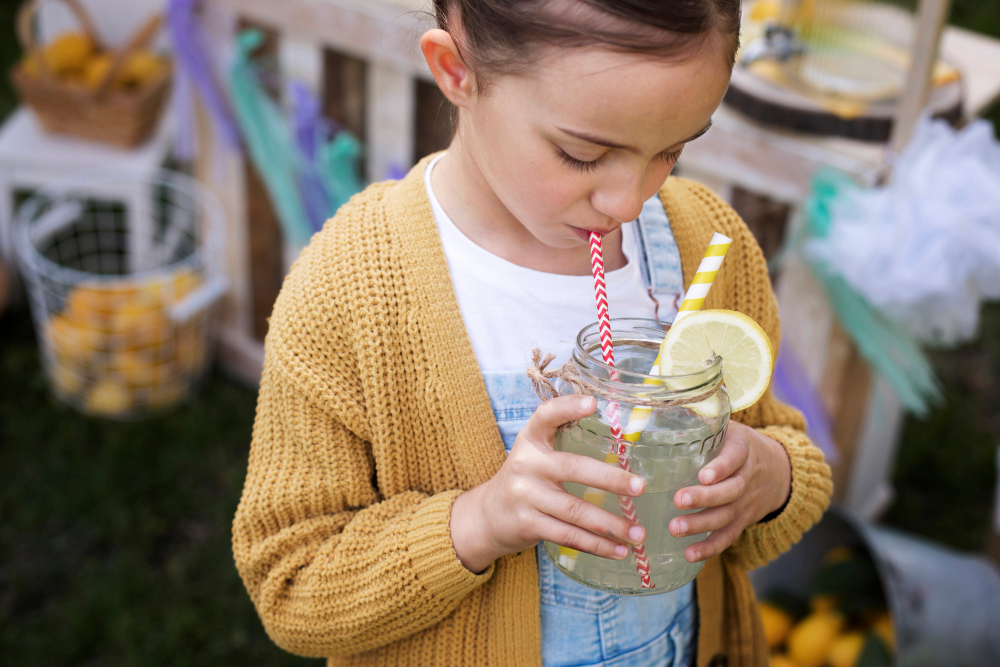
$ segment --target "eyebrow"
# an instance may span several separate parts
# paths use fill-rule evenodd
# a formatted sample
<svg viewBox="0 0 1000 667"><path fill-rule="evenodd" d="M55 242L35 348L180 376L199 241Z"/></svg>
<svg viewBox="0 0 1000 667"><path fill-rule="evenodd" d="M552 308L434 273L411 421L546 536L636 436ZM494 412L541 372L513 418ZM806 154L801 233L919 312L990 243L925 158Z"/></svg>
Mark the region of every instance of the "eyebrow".
<svg viewBox="0 0 1000 667"><path fill-rule="evenodd" d="M620 149L635 154L639 155L643 152L635 147L621 144L605 139L584 133L578 132L563 128L556 128L568 135L593 144L615 149ZM694 140L705 134L712 126L711 119L706 126L693 135L677 143L686 143Z"/></svg>

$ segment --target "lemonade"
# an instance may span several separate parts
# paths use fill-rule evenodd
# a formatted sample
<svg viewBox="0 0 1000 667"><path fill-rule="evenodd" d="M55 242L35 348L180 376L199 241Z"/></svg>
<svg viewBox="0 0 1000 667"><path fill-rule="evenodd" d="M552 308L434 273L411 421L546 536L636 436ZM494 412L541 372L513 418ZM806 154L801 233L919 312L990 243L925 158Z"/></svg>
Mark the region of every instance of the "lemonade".
<svg viewBox="0 0 1000 667"><path fill-rule="evenodd" d="M695 579L703 564L686 562L684 548L706 538L707 534L675 538L667 531L670 520L687 512L674 507L674 494L682 488L698 484L697 473L720 453L729 417L729 405L722 382L720 360L710 361L701 372L678 380L668 377L669 389L662 385L650 388L643 384L656 357L663 331L654 323L641 320L616 320L615 351L618 371L613 372L592 357L586 328L581 334L574 357L582 378L598 390L598 411L570 429L559 431L554 442L556 449L619 465L612 452L614 444L607 418L609 402L606 395L614 393L624 425L632 408L652 403L652 418L635 443L626 443L626 452L631 470L646 481L645 493L633 501L640 523L646 530L645 548L649 560L652 589L642 589L633 557L618 561L606 559L545 542L544 548L557 567L567 575L589 586L621 594L659 594L675 589ZM622 516L618 496L573 483L565 483L566 491L595 503L617 516Z"/></svg>

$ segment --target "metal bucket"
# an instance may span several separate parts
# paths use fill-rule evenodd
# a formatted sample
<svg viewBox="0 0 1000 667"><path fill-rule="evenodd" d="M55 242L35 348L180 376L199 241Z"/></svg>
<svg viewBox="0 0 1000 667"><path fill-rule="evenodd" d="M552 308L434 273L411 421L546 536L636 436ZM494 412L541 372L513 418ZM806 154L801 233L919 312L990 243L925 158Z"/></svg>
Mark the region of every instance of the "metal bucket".
<svg viewBox="0 0 1000 667"><path fill-rule="evenodd" d="M1000 572L988 559L963 554L891 529L869 525L842 508L833 507L824 517L794 548L765 567L751 573L752 582L759 597L778 588L804 596L825 552L836 546L845 545L865 548L872 556L881 580L893 622L897 646L895 665L902 667L980 667L1000 665Z"/></svg>

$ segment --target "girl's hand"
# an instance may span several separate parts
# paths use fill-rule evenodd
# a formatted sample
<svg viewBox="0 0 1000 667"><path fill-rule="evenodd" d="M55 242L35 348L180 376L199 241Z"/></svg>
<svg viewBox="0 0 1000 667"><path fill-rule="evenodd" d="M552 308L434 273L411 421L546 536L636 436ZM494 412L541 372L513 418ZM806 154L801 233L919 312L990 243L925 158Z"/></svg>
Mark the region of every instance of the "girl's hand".
<svg viewBox="0 0 1000 667"><path fill-rule="evenodd" d="M699 512L672 519L668 528L671 535L679 537L713 531L707 539L687 547L685 557L690 562L705 560L719 554L733 543L743 530L783 506L789 496L791 486L791 466L786 452L778 442L747 426L734 422L730 422L723 448L719 455L700 471L698 478L702 486L685 487L674 495L675 507L684 510L706 508Z"/></svg>
<svg viewBox="0 0 1000 667"><path fill-rule="evenodd" d="M645 488L642 479L617 467L585 456L554 451L552 442L560 424L590 416L596 408L595 398L573 394L546 401L535 412L519 434L502 468L491 480L457 497L453 506L451 518L451 536L459 558L469 571L480 572L502 555L520 552L544 540L602 557L619 560L630 553L625 544L639 544L646 538L644 529L566 491L561 482L575 482L616 495L639 496Z"/></svg>

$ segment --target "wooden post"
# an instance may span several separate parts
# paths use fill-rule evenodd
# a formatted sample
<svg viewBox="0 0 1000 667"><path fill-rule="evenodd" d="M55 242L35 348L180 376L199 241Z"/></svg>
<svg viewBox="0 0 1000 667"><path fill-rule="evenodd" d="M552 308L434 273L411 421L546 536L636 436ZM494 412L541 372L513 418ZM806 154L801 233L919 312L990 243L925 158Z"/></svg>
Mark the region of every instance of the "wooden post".
<svg viewBox="0 0 1000 667"><path fill-rule="evenodd" d="M391 169L409 170L414 151L414 112L416 101L415 83L411 74L403 71L391 64L375 62L368 67L367 103L369 135L367 145L368 154L367 175L369 181L374 182L386 179Z"/></svg>
<svg viewBox="0 0 1000 667"><path fill-rule="evenodd" d="M950 10L951 0L921 0L918 13L910 68L893 125L890 147L894 153L899 154L909 143L916 125L926 105L930 90L933 68L937 61L941 37Z"/></svg>

